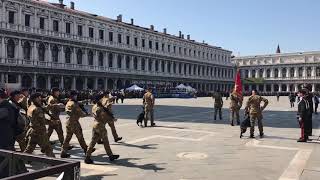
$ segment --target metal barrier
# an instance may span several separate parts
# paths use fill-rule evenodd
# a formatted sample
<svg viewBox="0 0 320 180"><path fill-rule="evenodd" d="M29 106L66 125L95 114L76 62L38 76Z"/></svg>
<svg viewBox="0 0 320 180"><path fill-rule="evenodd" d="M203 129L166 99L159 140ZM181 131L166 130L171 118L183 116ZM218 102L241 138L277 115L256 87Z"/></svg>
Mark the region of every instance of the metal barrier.
<svg viewBox="0 0 320 180"><path fill-rule="evenodd" d="M3 157L4 159L0 164L0 173L3 169L4 163L8 163L9 169L9 177L2 179L5 180L17 180L36 179L54 175L60 174L64 172L63 180L80 180L80 162L74 162L58 159L39 156L4 150L0 150L0 157ZM18 173L16 168L19 162L21 165L21 161L28 162L38 162L46 164L51 166L43 169L38 170L21 174L16 174Z"/></svg>

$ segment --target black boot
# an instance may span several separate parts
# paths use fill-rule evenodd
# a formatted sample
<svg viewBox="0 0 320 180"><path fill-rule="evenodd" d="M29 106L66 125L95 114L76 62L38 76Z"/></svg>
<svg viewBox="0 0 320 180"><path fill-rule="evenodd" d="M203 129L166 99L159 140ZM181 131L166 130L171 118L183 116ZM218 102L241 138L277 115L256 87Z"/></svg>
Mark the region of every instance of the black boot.
<svg viewBox="0 0 320 180"><path fill-rule="evenodd" d="M69 145L70 146L66 149L71 150L75 147L74 146L70 145Z"/></svg>
<svg viewBox="0 0 320 180"><path fill-rule="evenodd" d="M89 157L86 157L84 161L86 164L94 164L93 160Z"/></svg>
<svg viewBox="0 0 320 180"><path fill-rule="evenodd" d="M234 126L234 123L232 121L231 126Z"/></svg>
<svg viewBox="0 0 320 180"><path fill-rule="evenodd" d="M122 137L119 137L115 139L115 142L121 141L122 139Z"/></svg>
<svg viewBox="0 0 320 180"><path fill-rule="evenodd" d="M237 125L240 125L240 121L237 121Z"/></svg>
<svg viewBox="0 0 320 180"><path fill-rule="evenodd" d="M62 158L70 158L70 154L63 152L62 152L60 156Z"/></svg>
<svg viewBox="0 0 320 180"><path fill-rule="evenodd" d="M113 161L119 158L121 156L117 155L111 155L113 156L109 156L109 160L112 161Z"/></svg>
<svg viewBox="0 0 320 180"><path fill-rule="evenodd" d="M152 128L153 127L157 125L155 123L151 123Z"/></svg>
<svg viewBox="0 0 320 180"><path fill-rule="evenodd" d="M263 138L264 137L264 133L260 133L260 138Z"/></svg>
<svg viewBox="0 0 320 180"><path fill-rule="evenodd" d="M253 134L252 135L251 133L250 138L255 138Z"/></svg>

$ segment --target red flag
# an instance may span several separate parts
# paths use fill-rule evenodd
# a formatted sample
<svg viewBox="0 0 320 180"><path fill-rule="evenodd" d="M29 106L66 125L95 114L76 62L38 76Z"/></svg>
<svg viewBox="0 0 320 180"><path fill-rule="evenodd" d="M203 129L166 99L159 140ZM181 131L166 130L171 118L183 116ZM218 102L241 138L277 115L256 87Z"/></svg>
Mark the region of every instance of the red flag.
<svg viewBox="0 0 320 180"><path fill-rule="evenodd" d="M242 98L242 86L241 75L240 70L237 70L237 73L235 79L234 93L235 93L240 97Z"/></svg>

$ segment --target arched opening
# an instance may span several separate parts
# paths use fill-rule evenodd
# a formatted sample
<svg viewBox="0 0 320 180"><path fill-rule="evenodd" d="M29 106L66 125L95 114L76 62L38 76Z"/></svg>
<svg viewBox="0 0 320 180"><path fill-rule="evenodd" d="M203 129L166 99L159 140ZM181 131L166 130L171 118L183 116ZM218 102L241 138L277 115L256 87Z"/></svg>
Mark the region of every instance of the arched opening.
<svg viewBox="0 0 320 180"><path fill-rule="evenodd" d="M41 62L45 61L45 53L46 49L45 51L45 45L42 43L41 43L38 48L38 53L39 61L43 61Z"/></svg>
<svg viewBox="0 0 320 180"><path fill-rule="evenodd" d="M259 78L262 78L263 76L263 69L260 69L259 72Z"/></svg>
<svg viewBox="0 0 320 180"><path fill-rule="evenodd" d="M26 41L23 46L23 52L24 60L30 60L31 58L31 47L29 42L27 41Z"/></svg>
<svg viewBox="0 0 320 180"><path fill-rule="evenodd" d="M54 45L52 48L52 62L59 62L59 50L57 46L58 45Z"/></svg>
<svg viewBox="0 0 320 180"><path fill-rule="evenodd" d="M113 54L111 53L109 53L108 58L108 67L111 68L113 67Z"/></svg>
<svg viewBox="0 0 320 180"><path fill-rule="evenodd" d="M287 70L288 69L284 68L282 70L282 78L286 78L287 76Z"/></svg>
<svg viewBox="0 0 320 180"><path fill-rule="evenodd" d="M46 78L43 76L38 76L37 79L37 85L39 89L46 89Z"/></svg>
<svg viewBox="0 0 320 180"><path fill-rule="evenodd" d="M148 68L149 72L153 71L152 66L152 60L150 59L148 63Z"/></svg>
<svg viewBox="0 0 320 180"><path fill-rule="evenodd" d="M72 78L70 77L64 77L64 88L67 90L71 90L72 88Z"/></svg>
<svg viewBox="0 0 320 180"><path fill-rule="evenodd" d="M98 88L97 86L98 90L104 90L105 88L105 84L103 79L98 79Z"/></svg>
<svg viewBox="0 0 320 180"><path fill-rule="evenodd" d="M7 50L7 57L10 58L15 58L15 43L11 38L9 41L8 39Z"/></svg>
<svg viewBox="0 0 320 180"><path fill-rule="evenodd" d="M65 63L66 63L70 64L71 62L71 50L68 46L65 50Z"/></svg>
<svg viewBox="0 0 320 180"><path fill-rule="evenodd" d="M92 78L88 78L87 84L87 88L93 90L94 88L94 79Z"/></svg>
<svg viewBox="0 0 320 180"><path fill-rule="evenodd" d="M130 56L126 56L126 69L130 69Z"/></svg>
<svg viewBox="0 0 320 180"><path fill-rule="evenodd" d="M32 78L28 75L23 75L21 81L22 79L21 86L23 88L31 88L32 86Z"/></svg>
<svg viewBox="0 0 320 180"><path fill-rule="evenodd" d="M82 65L83 54L81 49L78 49L77 54L77 63L78 65Z"/></svg>
<svg viewBox="0 0 320 180"><path fill-rule="evenodd" d="M137 57L134 57L134 70L137 70L138 68L138 61Z"/></svg>
<svg viewBox="0 0 320 180"><path fill-rule="evenodd" d="M122 67L122 57L123 56L119 55L117 57L117 66L120 70Z"/></svg>
<svg viewBox="0 0 320 180"><path fill-rule="evenodd" d="M256 78L256 70L252 70L252 78Z"/></svg>
<svg viewBox="0 0 320 180"><path fill-rule="evenodd" d="M280 70L276 69L274 71L274 77L277 78L279 77L279 71Z"/></svg>
<svg viewBox="0 0 320 180"><path fill-rule="evenodd" d="M269 85L266 85L266 90L267 92L271 92L271 85L267 84Z"/></svg>
<svg viewBox="0 0 320 180"><path fill-rule="evenodd" d="M301 77L303 76L303 68L301 66L298 70L298 76Z"/></svg>
<svg viewBox="0 0 320 180"><path fill-rule="evenodd" d="M141 70L144 71L145 71L145 59L143 57L141 60Z"/></svg>
<svg viewBox="0 0 320 180"><path fill-rule="evenodd" d="M15 74L8 74L8 83L18 83L18 76Z"/></svg>
<svg viewBox="0 0 320 180"><path fill-rule="evenodd" d="M60 86L60 84L61 78L56 76L52 76L54 77L51 77L51 86L57 88L61 87Z"/></svg>
<svg viewBox="0 0 320 180"><path fill-rule="evenodd" d="M99 60L98 65L102 67L103 65L104 67L104 54L101 52L99 52ZM92 58L92 62L93 62L93 56ZM91 50L90 52L92 53ZM93 64L94 63L92 63L92 64Z"/></svg>
<svg viewBox="0 0 320 180"><path fill-rule="evenodd" d="M282 92L286 92L287 90L287 85L283 84L282 86L281 84L281 90Z"/></svg>
<svg viewBox="0 0 320 180"><path fill-rule="evenodd" d="M114 81L112 79L108 79L108 88L109 90L113 90L114 86Z"/></svg>
<svg viewBox="0 0 320 180"><path fill-rule="evenodd" d="M271 77L271 73L270 69L267 69L266 74L268 79L269 78Z"/></svg>
<svg viewBox="0 0 320 180"><path fill-rule="evenodd" d="M76 90L83 90L83 85L84 87L83 83L84 85L84 81L82 77L78 77L76 80Z"/></svg>
<svg viewBox="0 0 320 180"><path fill-rule="evenodd" d="M117 83L117 89L119 90L123 88L123 85L121 80L118 80Z"/></svg>
<svg viewBox="0 0 320 180"><path fill-rule="evenodd" d="M278 85L274 85L274 92L278 92L279 90L279 86Z"/></svg>
<svg viewBox="0 0 320 180"><path fill-rule="evenodd" d="M290 77L294 77L295 71L295 69L294 68L290 68Z"/></svg>

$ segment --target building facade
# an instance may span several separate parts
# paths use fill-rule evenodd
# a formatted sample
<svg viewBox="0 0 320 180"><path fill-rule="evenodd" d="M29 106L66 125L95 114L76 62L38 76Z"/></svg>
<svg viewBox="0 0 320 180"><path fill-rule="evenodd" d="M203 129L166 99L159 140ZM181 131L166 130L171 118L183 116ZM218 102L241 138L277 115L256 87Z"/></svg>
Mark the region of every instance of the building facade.
<svg viewBox="0 0 320 180"><path fill-rule="evenodd" d="M136 26L132 18L130 23L123 22L121 14L115 20L76 10L74 2L68 8L61 0L55 4L39 0L0 0L0 70L2 83L21 83L23 87L32 87L46 89L53 87L59 87L65 89L119 89L127 87L132 84L149 85L169 85L173 86L182 83L189 85L201 91L211 91L216 89L229 90L232 86L234 74L234 66L231 62L231 51L191 40L189 35L185 38L181 31L178 36L167 34L166 29L161 32L156 31L153 25L148 28Z"/></svg>
<svg viewBox="0 0 320 180"><path fill-rule="evenodd" d="M285 53L281 54L279 49L279 53L275 54L254 56L238 57L232 59L233 63L237 64L237 65L241 71L242 76L244 79L249 78L258 78L263 79L263 83L257 84L244 84L244 91L249 91L252 89L256 89L262 92L296 92L305 84L312 84L313 91L320 91L320 51L311 52Z"/></svg>

